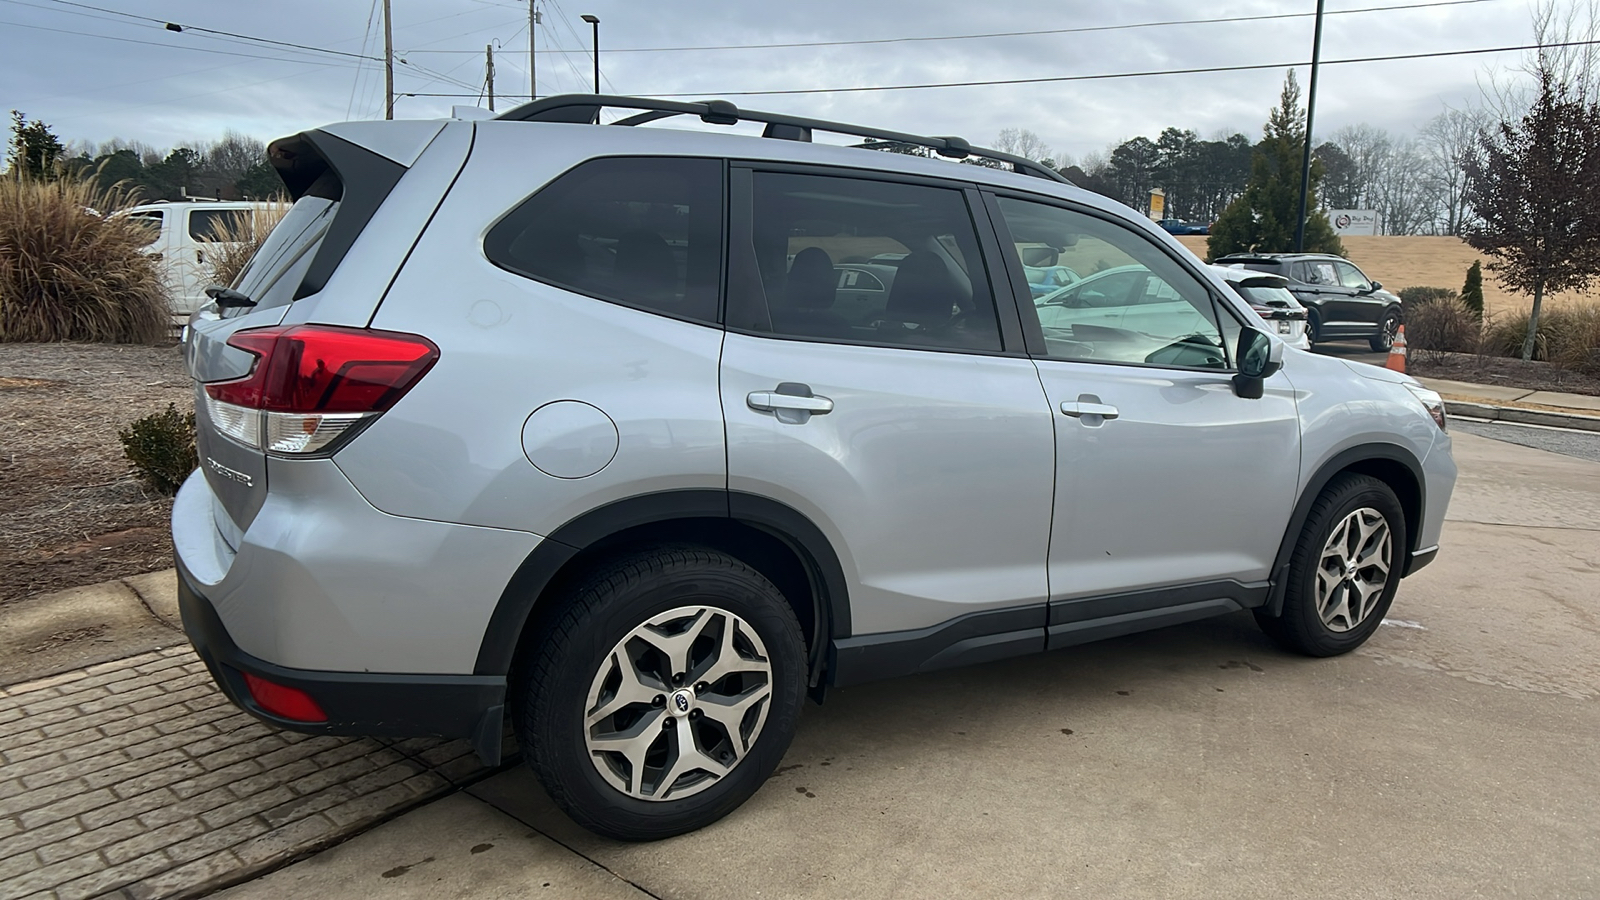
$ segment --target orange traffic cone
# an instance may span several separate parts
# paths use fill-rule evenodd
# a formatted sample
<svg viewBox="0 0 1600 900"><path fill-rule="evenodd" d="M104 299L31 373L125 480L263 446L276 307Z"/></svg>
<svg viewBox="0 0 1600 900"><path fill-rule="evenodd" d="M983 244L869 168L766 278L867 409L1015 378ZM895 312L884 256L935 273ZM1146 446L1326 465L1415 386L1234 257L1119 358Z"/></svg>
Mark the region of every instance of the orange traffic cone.
<svg viewBox="0 0 1600 900"><path fill-rule="evenodd" d="M1398 329L1391 346L1390 352L1386 361L1385 368L1404 374L1406 370L1406 359L1407 355L1404 324L1398 326Z"/></svg>

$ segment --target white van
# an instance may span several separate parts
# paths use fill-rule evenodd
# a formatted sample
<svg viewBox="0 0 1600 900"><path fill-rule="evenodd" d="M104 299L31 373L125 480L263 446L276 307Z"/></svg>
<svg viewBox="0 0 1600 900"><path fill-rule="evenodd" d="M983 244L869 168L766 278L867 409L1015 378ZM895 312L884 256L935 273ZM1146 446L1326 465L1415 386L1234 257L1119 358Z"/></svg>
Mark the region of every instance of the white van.
<svg viewBox="0 0 1600 900"><path fill-rule="evenodd" d="M146 252L160 259L173 315L184 319L209 300L203 290L212 283L212 270L206 259L207 241L215 241L225 228L245 216L249 217L254 228L265 221L274 204L249 201L184 200L180 201L159 201L138 205L125 213L129 217L150 223L154 237Z"/></svg>

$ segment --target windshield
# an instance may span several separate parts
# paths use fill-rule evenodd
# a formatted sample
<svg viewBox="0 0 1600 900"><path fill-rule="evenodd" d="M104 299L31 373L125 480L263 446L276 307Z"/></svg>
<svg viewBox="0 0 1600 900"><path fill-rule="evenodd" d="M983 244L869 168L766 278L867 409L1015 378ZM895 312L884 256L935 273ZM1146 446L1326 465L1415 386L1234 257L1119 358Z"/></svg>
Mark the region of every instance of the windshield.
<svg viewBox="0 0 1600 900"><path fill-rule="evenodd" d="M283 219L270 233L235 282L235 289L257 301L256 310L286 304L290 302L339 206L339 201L307 195L295 202Z"/></svg>

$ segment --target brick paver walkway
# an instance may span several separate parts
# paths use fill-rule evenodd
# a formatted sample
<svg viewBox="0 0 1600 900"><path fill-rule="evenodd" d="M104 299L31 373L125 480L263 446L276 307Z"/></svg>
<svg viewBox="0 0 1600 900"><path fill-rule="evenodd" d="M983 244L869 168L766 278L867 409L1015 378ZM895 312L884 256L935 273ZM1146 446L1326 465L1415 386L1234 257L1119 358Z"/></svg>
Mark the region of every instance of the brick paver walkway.
<svg viewBox="0 0 1600 900"><path fill-rule="evenodd" d="M279 731L235 709L218 690L191 649L180 646L0 690L0 900L30 897L88 898L110 894L139 899L188 896L265 869L340 838L482 773L466 742L340 738Z"/></svg>

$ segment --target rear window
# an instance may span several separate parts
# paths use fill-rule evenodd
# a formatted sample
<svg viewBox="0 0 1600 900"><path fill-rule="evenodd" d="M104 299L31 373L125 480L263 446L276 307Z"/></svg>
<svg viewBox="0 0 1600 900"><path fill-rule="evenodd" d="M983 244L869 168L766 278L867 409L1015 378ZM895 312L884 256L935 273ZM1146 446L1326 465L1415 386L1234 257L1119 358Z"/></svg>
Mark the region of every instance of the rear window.
<svg viewBox="0 0 1600 900"><path fill-rule="evenodd" d="M1245 287L1234 285L1240 295L1254 306L1273 306L1293 309L1299 305L1292 294L1287 288L1275 286L1253 286Z"/></svg>
<svg viewBox="0 0 1600 900"><path fill-rule="evenodd" d="M259 310L288 304L306 274L327 230L339 208L341 201L308 195L296 201L278 225L272 230L251 260L241 272L233 286L236 290L258 301L255 309Z"/></svg>
<svg viewBox="0 0 1600 900"><path fill-rule="evenodd" d="M495 264L509 271L608 301L712 324L718 316L722 243L722 163L717 159L609 158L583 163L530 197L492 228L483 242L486 256Z"/></svg>
<svg viewBox="0 0 1600 900"><path fill-rule="evenodd" d="M128 220L140 227L147 237L147 242L152 244L158 241L161 235L164 213L160 211L145 211L132 213L128 216Z"/></svg>

